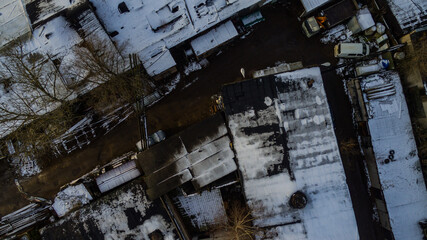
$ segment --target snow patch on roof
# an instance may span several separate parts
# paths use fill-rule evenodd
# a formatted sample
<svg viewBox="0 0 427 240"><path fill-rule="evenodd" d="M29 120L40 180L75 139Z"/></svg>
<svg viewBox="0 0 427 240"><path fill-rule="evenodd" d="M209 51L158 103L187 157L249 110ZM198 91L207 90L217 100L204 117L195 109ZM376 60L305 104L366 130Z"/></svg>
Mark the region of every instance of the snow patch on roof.
<svg viewBox="0 0 427 240"><path fill-rule="evenodd" d="M41 233L43 239L83 239L91 236L97 239L122 239L139 237L137 239L150 239L149 234L157 230L161 232L165 239L170 240L176 239L174 228L169 220L160 203L161 202L152 202L147 199L140 183L134 182L103 197L75 212L63 218L59 221L42 229Z"/></svg>
<svg viewBox="0 0 427 240"><path fill-rule="evenodd" d="M427 22L427 1L423 0L388 0L389 5L399 24L402 30L405 32L412 30L417 27Z"/></svg>
<svg viewBox="0 0 427 240"><path fill-rule="evenodd" d="M210 227L220 223L226 223L227 218L220 190L218 189L214 189L210 191L204 191L199 194L188 196L179 196L175 199L174 199L179 208L182 208L185 214L190 219L192 226L201 229Z"/></svg>
<svg viewBox="0 0 427 240"><path fill-rule="evenodd" d="M154 76L160 74L165 71L177 65L170 52L166 47L164 42L161 41L150 46L139 52L139 57L143 64L147 72L150 76Z"/></svg>
<svg viewBox="0 0 427 240"><path fill-rule="evenodd" d="M27 4L26 7L27 12L32 24L34 25L46 20L50 18L68 8L72 8L80 5L86 2L86 0L34 0Z"/></svg>

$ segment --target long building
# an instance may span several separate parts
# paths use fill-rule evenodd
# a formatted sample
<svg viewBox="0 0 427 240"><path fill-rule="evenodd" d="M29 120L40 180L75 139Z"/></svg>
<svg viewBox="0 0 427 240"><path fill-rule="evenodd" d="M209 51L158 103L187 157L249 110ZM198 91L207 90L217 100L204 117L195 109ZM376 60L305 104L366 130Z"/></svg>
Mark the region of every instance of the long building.
<svg viewBox="0 0 427 240"><path fill-rule="evenodd" d="M243 179L244 192L247 203L252 210L255 226L265 229L264 237L271 239L359 239L359 233L341 159L323 84L320 68L309 68L240 82L224 86L222 94L237 160Z"/></svg>

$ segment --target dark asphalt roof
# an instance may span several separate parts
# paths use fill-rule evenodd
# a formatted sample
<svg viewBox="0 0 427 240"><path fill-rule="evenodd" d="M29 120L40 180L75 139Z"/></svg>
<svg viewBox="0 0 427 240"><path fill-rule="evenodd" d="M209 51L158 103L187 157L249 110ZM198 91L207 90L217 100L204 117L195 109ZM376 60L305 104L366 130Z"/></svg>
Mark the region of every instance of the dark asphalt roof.
<svg viewBox="0 0 427 240"><path fill-rule="evenodd" d="M243 113L249 109L253 109L257 111L266 109L265 98L269 97L272 99L277 97L278 92L285 92L285 89L291 89L296 86L286 85L275 81L276 77L273 75L260 78L253 79L226 85L223 86L222 93L226 114L227 116L239 113ZM283 159L280 163L269 166L267 171L270 176L281 173L286 169L292 178L293 176L292 171L290 167L289 156L287 144L287 137L286 132L281 133L279 124L274 124L270 125L264 125L256 127L252 127L242 128L242 129L246 135L268 132L274 133L271 137L275 145L282 145L284 150L283 155Z"/></svg>
<svg viewBox="0 0 427 240"><path fill-rule="evenodd" d="M228 115L245 112L247 109L252 108L257 110L264 109L266 106L264 102L265 97L276 98L277 96L276 85L274 76L268 76L260 78L253 79L235 83L226 85L224 85L222 91L222 95L225 107L226 114Z"/></svg>

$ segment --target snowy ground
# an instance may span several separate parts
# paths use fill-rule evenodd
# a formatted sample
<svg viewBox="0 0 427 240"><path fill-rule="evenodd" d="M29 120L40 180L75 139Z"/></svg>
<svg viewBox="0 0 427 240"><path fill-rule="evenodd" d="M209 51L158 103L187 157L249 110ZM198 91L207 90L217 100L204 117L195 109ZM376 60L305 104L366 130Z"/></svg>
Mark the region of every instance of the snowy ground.
<svg viewBox="0 0 427 240"><path fill-rule="evenodd" d="M253 86L245 86L245 82L235 87L236 94L229 98L225 95L224 100L237 158L244 182L244 189L248 204L252 209L252 214L255 218L254 225L268 229L272 239L358 239L358 230L334 131L327 101L319 68L312 68L274 75L272 78L260 80L249 80ZM292 208L289 204L290 196L297 191L302 191L308 198L307 206L302 209ZM232 88L224 91L233 92ZM267 87L269 83L274 86Z"/></svg>
<svg viewBox="0 0 427 240"><path fill-rule="evenodd" d="M25 154L20 154L20 155L12 157L11 158L11 165L13 165L18 175L25 177L33 176L41 172L41 170L35 158L28 156L23 155Z"/></svg>
<svg viewBox="0 0 427 240"><path fill-rule="evenodd" d="M390 218L392 230L396 239L422 239L422 234L418 222L427 217L427 193L425 185L415 142L408 110L399 76L396 72L389 71L384 73L372 75L365 78L361 83L362 88L365 92L364 97L369 116L368 123L372 140L373 149L377 163L379 175L385 200ZM374 98L375 95L365 93L367 91L383 84L391 84L393 89L382 92ZM370 101L367 96L371 96Z"/></svg>
<svg viewBox="0 0 427 240"><path fill-rule="evenodd" d="M147 199L140 183L135 181L97 200L91 204L42 229L41 231L42 239L140 239L150 239L150 235L157 230L163 235L165 240L173 240L177 238L174 228L163 209L160 202L152 202Z"/></svg>
<svg viewBox="0 0 427 240"><path fill-rule="evenodd" d="M70 186L59 192L55 198L52 206L58 216L62 217L72 210L87 204L93 199L89 192L86 189L83 184L80 184L75 186Z"/></svg>

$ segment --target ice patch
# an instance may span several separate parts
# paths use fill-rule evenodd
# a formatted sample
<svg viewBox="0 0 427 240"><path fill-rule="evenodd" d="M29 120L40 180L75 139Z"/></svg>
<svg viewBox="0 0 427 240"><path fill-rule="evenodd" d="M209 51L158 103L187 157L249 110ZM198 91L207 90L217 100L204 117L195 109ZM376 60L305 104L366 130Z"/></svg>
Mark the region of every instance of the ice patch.
<svg viewBox="0 0 427 240"><path fill-rule="evenodd" d="M170 83L166 85L166 89L164 93L166 95L170 93L175 89L177 85L180 81L181 80L181 76L178 72L178 75L177 73L174 79L173 77L173 79Z"/></svg>
<svg viewBox="0 0 427 240"><path fill-rule="evenodd" d="M322 105L323 101L322 100L319 96L316 96L316 102L318 105Z"/></svg>
<svg viewBox="0 0 427 240"><path fill-rule="evenodd" d="M267 96L267 98L266 96L264 102L267 106L271 106L272 104L272 99L271 98Z"/></svg>

